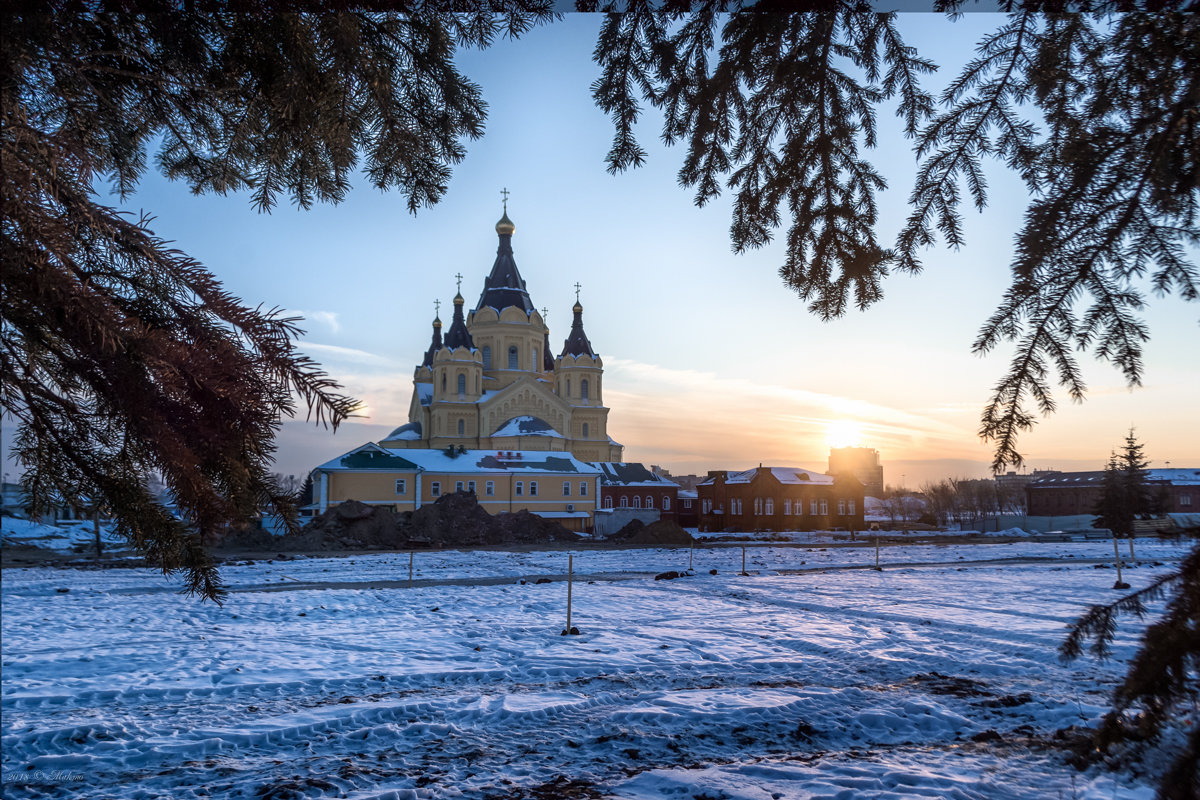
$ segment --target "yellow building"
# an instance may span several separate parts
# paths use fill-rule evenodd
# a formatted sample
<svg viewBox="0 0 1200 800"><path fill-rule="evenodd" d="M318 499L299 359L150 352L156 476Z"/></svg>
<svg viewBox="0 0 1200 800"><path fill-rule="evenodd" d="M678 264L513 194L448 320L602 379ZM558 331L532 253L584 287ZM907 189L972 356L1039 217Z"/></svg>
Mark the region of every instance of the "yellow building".
<svg viewBox="0 0 1200 800"><path fill-rule="evenodd" d="M571 329L558 356L552 354L548 327L532 301L513 257L512 239L515 228L506 211L495 227L499 241L497 256L475 307L467 313L461 290L455 295L452 322L443 337L441 319L434 318L432 341L414 375L408 422L377 443L366 445L317 468L314 474L314 500L319 510L349 499L408 511L437 498L433 493L472 488L482 505L491 512L526 509L544 516L572 522L566 526L578 530L590 525L597 498L600 472L585 462L621 462L623 447L607 434L608 409L603 403L603 363L584 332L578 285Z"/></svg>
<svg viewBox="0 0 1200 800"><path fill-rule="evenodd" d="M503 451L410 449L399 451L368 443L314 469L314 498L319 511L348 500L389 507L396 511L414 511L454 491L472 491L482 507L490 513L526 510L580 532L592 526L601 477L600 470L565 453L529 450Z"/></svg>

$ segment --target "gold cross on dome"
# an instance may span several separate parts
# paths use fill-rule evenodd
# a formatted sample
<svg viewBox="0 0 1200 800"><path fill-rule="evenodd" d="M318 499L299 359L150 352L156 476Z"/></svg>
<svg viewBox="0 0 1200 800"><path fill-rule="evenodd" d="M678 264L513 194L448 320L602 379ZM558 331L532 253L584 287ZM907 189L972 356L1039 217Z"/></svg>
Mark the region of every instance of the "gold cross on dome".
<svg viewBox="0 0 1200 800"><path fill-rule="evenodd" d="M510 193L505 186L505 188L502 188L501 192L503 200L505 214L506 210L507 199Z"/></svg>
<svg viewBox="0 0 1200 800"><path fill-rule="evenodd" d="M548 309L547 307L543 307L542 312L543 321L545 321L548 317Z"/></svg>
<svg viewBox="0 0 1200 800"><path fill-rule="evenodd" d="M579 297L581 286L577 281L574 285L574 287L576 291L576 298L577 302L579 301Z"/></svg>
<svg viewBox="0 0 1200 800"><path fill-rule="evenodd" d="M463 278L462 273L458 273L454 276L457 280L457 290L461 293L461 282Z"/></svg>
<svg viewBox="0 0 1200 800"><path fill-rule="evenodd" d="M441 302L440 299L435 299L434 303L435 307L435 316L440 316L440 306Z"/></svg>

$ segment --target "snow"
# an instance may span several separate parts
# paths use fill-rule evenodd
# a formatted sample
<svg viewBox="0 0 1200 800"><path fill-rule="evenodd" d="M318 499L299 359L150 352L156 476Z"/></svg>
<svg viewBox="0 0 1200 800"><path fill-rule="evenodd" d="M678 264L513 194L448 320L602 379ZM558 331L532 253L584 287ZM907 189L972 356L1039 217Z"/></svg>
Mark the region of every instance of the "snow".
<svg viewBox="0 0 1200 800"><path fill-rule="evenodd" d="M1140 622L1123 620L1112 661L1060 665L1056 650L1067 624L1090 604L1112 598L1113 571L1094 564L1112 555L1111 542L1009 542L883 547L884 571L873 571L874 547L766 546L747 548L747 576L740 576L741 546L574 552L573 620L583 635L564 637L567 551L418 551L410 589L407 553L252 562L222 568L231 593L223 607L179 595L180 582L148 569L6 569L3 584L2 756L6 798L89 796L152 798L341 796L355 798L572 797L571 784L615 798L1041 798L1151 798L1146 780L1095 768L1079 773L1042 741L1060 727L1096 724L1136 642ZM1135 543L1143 564L1124 571L1135 588L1174 565L1188 545L1147 539ZM685 569L691 556L695 576L655 582L655 572ZM975 743L973 735L997 730L1001 742Z"/></svg>
<svg viewBox="0 0 1200 800"><path fill-rule="evenodd" d="M95 528L90 520L61 521L56 525L46 525L27 520L5 516L0 519L0 543L9 546L33 546L61 552L70 552L79 547L94 548L95 538ZM113 534L113 522L103 520L100 524L102 547L111 548L116 546L127 547L126 540Z"/></svg>
<svg viewBox="0 0 1200 800"><path fill-rule="evenodd" d="M833 477L826 475L819 470L809 470L804 468L778 467L768 467L767 469L781 484L794 485L832 485L834 481ZM735 473L730 473L725 480L726 485L750 483L763 467Z"/></svg>

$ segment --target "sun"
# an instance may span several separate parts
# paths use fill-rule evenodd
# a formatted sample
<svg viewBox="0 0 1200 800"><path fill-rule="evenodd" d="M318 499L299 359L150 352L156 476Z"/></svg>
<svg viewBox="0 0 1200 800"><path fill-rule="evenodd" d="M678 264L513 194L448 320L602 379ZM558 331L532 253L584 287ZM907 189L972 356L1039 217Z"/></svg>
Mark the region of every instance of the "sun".
<svg viewBox="0 0 1200 800"><path fill-rule="evenodd" d="M861 443L861 430L858 424L851 420L836 420L826 423L826 440L830 448L837 448L857 446Z"/></svg>

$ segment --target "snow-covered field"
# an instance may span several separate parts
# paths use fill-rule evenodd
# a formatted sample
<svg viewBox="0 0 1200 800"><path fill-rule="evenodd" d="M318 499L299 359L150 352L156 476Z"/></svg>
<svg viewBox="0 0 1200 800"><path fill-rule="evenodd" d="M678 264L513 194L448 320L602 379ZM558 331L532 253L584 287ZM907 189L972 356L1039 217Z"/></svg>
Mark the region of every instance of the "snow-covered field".
<svg viewBox="0 0 1200 800"><path fill-rule="evenodd" d="M1058 728L1096 723L1141 627L1126 620L1112 662L1059 665L1055 653L1066 627L1089 603L1113 599L1114 572L1090 561L1113 556L1110 542L1030 543L884 548L885 570L841 569L874 563L873 548L764 548L748 550L748 576L740 576L741 548L695 550L696 576L655 582L652 573L687 568L689 550L576 551L573 620L581 636L559 636L565 622L567 552L449 552L416 554L414 588L407 588L408 557L396 554L263 562L223 568L232 592L223 607L190 599L153 570L6 569L3 576L3 797L202 798L396 797L665 798L1151 798L1148 780L1128 772L1076 771L1047 741ZM1135 588L1174 564L1187 546L1140 539L1141 566L1124 573Z"/></svg>

